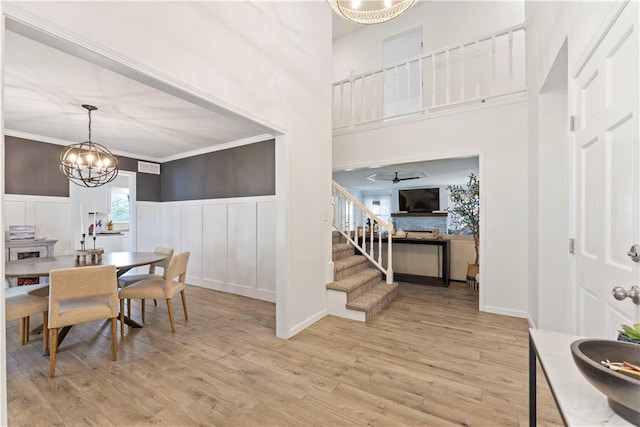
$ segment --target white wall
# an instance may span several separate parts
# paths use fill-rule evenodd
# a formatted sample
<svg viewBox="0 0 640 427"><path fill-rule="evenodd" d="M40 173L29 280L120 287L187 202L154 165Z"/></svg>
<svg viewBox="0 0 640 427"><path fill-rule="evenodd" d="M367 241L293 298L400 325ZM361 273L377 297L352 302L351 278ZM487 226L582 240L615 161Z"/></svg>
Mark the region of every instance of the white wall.
<svg viewBox="0 0 640 427"><path fill-rule="evenodd" d="M120 55L215 98L229 108L282 131L284 136L277 138L277 278L278 282L277 335L283 337L290 337L326 314L325 293L326 271L331 255L330 243L331 115L330 107L331 57L331 11L325 2L34 2L16 3L18 7Z"/></svg>
<svg viewBox="0 0 640 427"><path fill-rule="evenodd" d="M363 26L363 28L335 40L333 46L333 82L348 78L351 71L357 74L381 68L383 59L382 46L383 40L390 37L420 26L423 26L424 52L477 38L501 29L524 23L524 1L424 1L409 12L396 19L380 25Z"/></svg>
<svg viewBox="0 0 640 427"><path fill-rule="evenodd" d="M442 116L403 123L398 122L359 132L345 132L334 136L333 151L333 166L336 170L382 163L391 164L472 155L480 155L481 201L481 271L480 308L491 312L525 317L527 306L527 217L527 147L526 102L522 101L501 105L495 104L468 111L462 111Z"/></svg>
<svg viewBox="0 0 640 427"><path fill-rule="evenodd" d="M528 102L528 134L530 159L529 180L532 191L538 192L538 197L530 197L530 211L536 219L530 222L530 235L538 238L530 241L530 252L536 255L529 270L530 294L528 310L535 327L566 333L575 333L575 297L572 286L574 261L572 256L568 255L568 239L573 236L570 201L570 184L571 158L567 147L568 141L550 133L557 125L554 121L568 116L570 107L562 98L562 94L551 94L543 87L563 43L567 42L568 71L570 72L613 4L612 2L527 2L525 10L527 26L527 83L529 95ZM550 218L558 219L550 224ZM551 186L549 179L555 180Z"/></svg>

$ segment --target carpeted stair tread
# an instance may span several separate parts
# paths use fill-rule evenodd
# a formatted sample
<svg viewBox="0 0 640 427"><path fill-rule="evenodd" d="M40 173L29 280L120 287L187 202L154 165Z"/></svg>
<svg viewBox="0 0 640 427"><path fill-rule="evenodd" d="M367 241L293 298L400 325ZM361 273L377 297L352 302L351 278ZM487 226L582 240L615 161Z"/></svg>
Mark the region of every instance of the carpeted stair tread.
<svg viewBox="0 0 640 427"><path fill-rule="evenodd" d="M357 311L362 311L367 312L367 318L376 313L397 295L398 287L398 283L390 284L382 282L352 301L347 303L346 308Z"/></svg>
<svg viewBox="0 0 640 427"><path fill-rule="evenodd" d="M332 252L339 252L348 250L352 250L354 249L352 245L349 243L337 243L332 245Z"/></svg>
<svg viewBox="0 0 640 427"><path fill-rule="evenodd" d="M368 260L364 256L360 255L354 255L352 256L346 257L342 259L336 260L334 263L334 267L336 271L340 271L357 265L365 262Z"/></svg>
<svg viewBox="0 0 640 427"><path fill-rule="evenodd" d="M327 289L345 292L350 292L356 288L360 286L377 277L381 277L381 272L376 268L367 268L350 276L346 278L341 280L335 281L326 285Z"/></svg>

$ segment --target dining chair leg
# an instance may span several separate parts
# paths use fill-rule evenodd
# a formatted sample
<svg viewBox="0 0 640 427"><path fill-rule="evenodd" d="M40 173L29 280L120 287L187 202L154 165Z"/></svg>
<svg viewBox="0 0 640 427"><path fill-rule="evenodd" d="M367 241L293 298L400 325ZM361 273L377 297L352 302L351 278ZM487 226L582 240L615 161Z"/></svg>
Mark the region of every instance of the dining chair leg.
<svg viewBox="0 0 640 427"><path fill-rule="evenodd" d="M141 302L141 308L142 322L145 323L145 299L142 299Z"/></svg>
<svg viewBox="0 0 640 427"><path fill-rule="evenodd" d="M175 322L172 305L172 301L170 298L166 300L167 302L168 312L171 325L171 329L174 334L175 332Z"/></svg>
<svg viewBox="0 0 640 427"><path fill-rule="evenodd" d="M181 291L181 296L185 320L186 321L188 320L188 316L186 299L186 295L184 290Z"/></svg>
<svg viewBox="0 0 640 427"><path fill-rule="evenodd" d="M131 317L131 299L127 299L127 315L130 319Z"/></svg>
<svg viewBox="0 0 640 427"><path fill-rule="evenodd" d="M56 354L58 341L58 328L51 329L50 352L50 376L51 378L55 377Z"/></svg>
<svg viewBox="0 0 640 427"><path fill-rule="evenodd" d="M117 324L116 317L110 318L111 322L112 342L112 360L116 361L117 359Z"/></svg>
<svg viewBox="0 0 640 427"><path fill-rule="evenodd" d="M46 311L44 312L43 313L43 332L42 330L44 345L44 349L45 353L49 351L49 340L48 319L48 312Z"/></svg>
<svg viewBox="0 0 640 427"><path fill-rule="evenodd" d="M154 299L154 306L157 306L157 301L158 300Z"/></svg>
<svg viewBox="0 0 640 427"><path fill-rule="evenodd" d="M20 333L21 345L25 345L26 344L25 339L25 318L23 317L21 318L20 319Z"/></svg>
<svg viewBox="0 0 640 427"><path fill-rule="evenodd" d="M25 317L24 339L26 341L22 344L25 344L29 342L30 334L30 316L26 316L28 317Z"/></svg>
<svg viewBox="0 0 640 427"><path fill-rule="evenodd" d="M121 338L124 334L124 299L120 299L120 314L119 312L120 320L120 324Z"/></svg>

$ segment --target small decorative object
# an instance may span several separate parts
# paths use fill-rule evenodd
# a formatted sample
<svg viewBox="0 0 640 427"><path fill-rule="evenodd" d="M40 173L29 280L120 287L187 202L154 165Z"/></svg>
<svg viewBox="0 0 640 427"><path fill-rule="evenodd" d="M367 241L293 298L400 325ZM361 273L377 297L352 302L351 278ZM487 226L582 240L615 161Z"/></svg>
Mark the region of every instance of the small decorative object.
<svg viewBox="0 0 640 427"><path fill-rule="evenodd" d="M102 262L102 256L104 253L104 248L99 248L95 249L95 237L94 239L94 249L90 249L84 250L84 249L76 251L76 263L81 264L98 264ZM87 261L87 256L89 258Z"/></svg>
<svg viewBox="0 0 640 427"><path fill-rule="evenodd" d="M619 332L618 339L619 341L632 342L630 343L640 344L640 323L637 323L632 326L626 325L621 325L622 329L617 332Z"/></svg>
<svg viewBox="0 0 640 427"><path fill-rule="evenodd" d="M113 221L111 220L109 220L108 224L107 222L107 227L108 231L112 231L113 229Z"/></svg>
<svg viewBox="0 0 640 427"><path fill-rule="evenodd" d="M468 264L467 281L468 285L475 283L475 277L479 270L479 190L479 181L477 176L473 173L471 173L466 187L454 185L448 186L449 194L453 207L448 208L448 211L451 215L451 223L453 227L467 228L470 230L474 240L475 260L473 264Z"/></svg>
<svg viewBox="0 0 640 427"><path fill-rule="evenodd" d="M87 110L89 119L88 130L88 141L74 144L64 147L59 157L61 172L72 182L78 185L92 188L98 187L114 180L118 174L118 162L116 157L105 147L100 144L91 141L91 112L97 110L97 107L85 104L81 106Z"/></svg>

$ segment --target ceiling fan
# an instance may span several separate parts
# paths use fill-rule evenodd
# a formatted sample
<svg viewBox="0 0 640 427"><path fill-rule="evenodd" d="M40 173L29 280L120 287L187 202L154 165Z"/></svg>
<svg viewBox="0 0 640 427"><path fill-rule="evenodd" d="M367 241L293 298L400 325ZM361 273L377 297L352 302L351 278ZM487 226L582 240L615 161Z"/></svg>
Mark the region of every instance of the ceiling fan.
<svg viewBox="0 0 640 427"><path fill-rule="evenodd" d="M409 177L403 178L399 178L398 176L398 172L395 172L395 176L392 180L393 184L396 184L402 181L417 179L419 179L422 177L416 176Z"/></svg>

